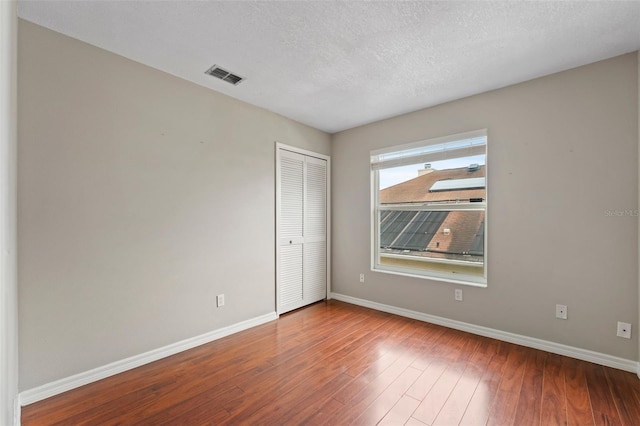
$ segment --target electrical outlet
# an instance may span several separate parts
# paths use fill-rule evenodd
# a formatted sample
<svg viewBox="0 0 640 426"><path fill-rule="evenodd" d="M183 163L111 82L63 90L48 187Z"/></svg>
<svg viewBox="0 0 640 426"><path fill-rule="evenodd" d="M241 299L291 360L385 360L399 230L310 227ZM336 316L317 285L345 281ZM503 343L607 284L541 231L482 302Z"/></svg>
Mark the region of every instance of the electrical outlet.
<svg viewBox="0 0 640 426"><path fill-rule="evenodd" d="M617 325L617 336L620 337L630 339L631 337L631 325L630 323L618 322Z"/></svg>
<svg viewBox="0 0 640 426"><path fill-rule="evenodd" d="M359 277L360 283L364 283L365 281L365 274L363 273L361 273Z"/></svg>
<svg viewBox="0 0 640 426"><path fill-rule="evenodd" d="M463 300L463 296L462 289L455 289L454 293L454 297L456 301L461 301Z"/></svg>
<svg viewBox="0 0 640 426"><path fill-rule="evenodd" d="M224 306L225 302L225 298L224 294L223 294L216 296L216 301L217 307L221 307Z"/></svg>
<svg viewBox="0 0 640 426"><path fill-rule="evenodd" d="M563 319L567 320L567 306L565 305L556 304L556 318Z"/></svg>

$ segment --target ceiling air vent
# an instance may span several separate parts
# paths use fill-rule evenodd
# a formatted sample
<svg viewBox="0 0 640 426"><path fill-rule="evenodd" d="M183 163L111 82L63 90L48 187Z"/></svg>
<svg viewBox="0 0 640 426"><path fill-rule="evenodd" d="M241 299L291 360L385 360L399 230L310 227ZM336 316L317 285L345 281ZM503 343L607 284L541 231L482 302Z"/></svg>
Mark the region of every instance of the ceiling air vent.
<svg viewBox="0 0 640 426"><path fill-rule="evenodd" d="M237 75L233 74L226 70L216 65L214 65L204 73L207 74L227 82L231 84L236 85L245 79Z"/></svg>

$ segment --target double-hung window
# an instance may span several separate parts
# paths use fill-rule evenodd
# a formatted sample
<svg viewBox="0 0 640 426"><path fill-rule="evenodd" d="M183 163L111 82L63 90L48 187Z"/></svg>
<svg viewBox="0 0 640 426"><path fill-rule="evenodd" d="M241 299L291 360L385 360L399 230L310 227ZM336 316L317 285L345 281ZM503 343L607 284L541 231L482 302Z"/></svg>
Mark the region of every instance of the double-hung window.
<svg viewBox="0 0 640 426"><path fill-rule="evenodd" d="M486 285L487 198L486 182L487 170L487 132L482 130L382 149L371 152L372 197L372 270L482 286Z"/></svg>

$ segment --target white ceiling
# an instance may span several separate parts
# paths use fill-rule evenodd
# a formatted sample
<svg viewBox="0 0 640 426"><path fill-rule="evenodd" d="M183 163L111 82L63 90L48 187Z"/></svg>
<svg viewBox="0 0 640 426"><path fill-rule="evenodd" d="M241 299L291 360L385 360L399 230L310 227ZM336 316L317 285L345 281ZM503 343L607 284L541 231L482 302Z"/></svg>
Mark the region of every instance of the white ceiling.
<svg viewBox="0 0 640 426"><path fill-rule="evenodd" d="M515 1L391 1L387 2L337 1L41 1L20 0L18 4L19 17L193 82L331 133L633 51L640 49L640 2L578 1L527 2ZM235 86L203 74L214 63L247 79Z"/></svg>

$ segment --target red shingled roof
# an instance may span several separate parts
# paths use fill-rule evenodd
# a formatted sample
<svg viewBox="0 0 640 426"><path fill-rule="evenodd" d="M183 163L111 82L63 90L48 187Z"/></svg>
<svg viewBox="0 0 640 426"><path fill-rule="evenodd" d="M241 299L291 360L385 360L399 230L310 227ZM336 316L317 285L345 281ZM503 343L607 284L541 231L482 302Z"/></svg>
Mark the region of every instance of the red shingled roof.
<svg viewBox="0 0 640 426"><path fill-rule="evenodd" d="M480 198L485 199L486 189L454 190L448 191L428 192L434 183L441 180L459 179L485 177L485 166L481 165L476 171L469 171L467 167L442 170L435 170L431 172L402 183L389 187L380 191L380 204L414 203L417 202L467 200L471 198Z"/></svg>
<svg viewBox="0 0 640 426"><path fill-rule="evenodd" d="M485 215L485 211L451 211L443 222L435 235L428 244L427 249L431 251L439 251L451 253L455 253L470 252L475 238L476 233L484 220ZM449 233L445 235L444 229L450 229Z"/></svg>
<svg viewBox="0 0 640 426"><path fill-rule="evenodd" d="M412 179L380 191L380 204L396 204L419 203L438 201L468 201L472 198L486 199L486 188L439 191L430 192L430 188L438 181L447 180L485 177L485 165L471 172L468 167L432 171ZM484 251L482 247L473 249L476 236L484 222L485 211L450 211L444 219L434 234L425 240L426 247L416 251L416 254L422 252L429 257L468 260L467 257L473 252L473 260L477 259L479 249L480 253ZM404 232L414 232L408 230L411 226L407 225L398 235L398 239Z"/></svg>

